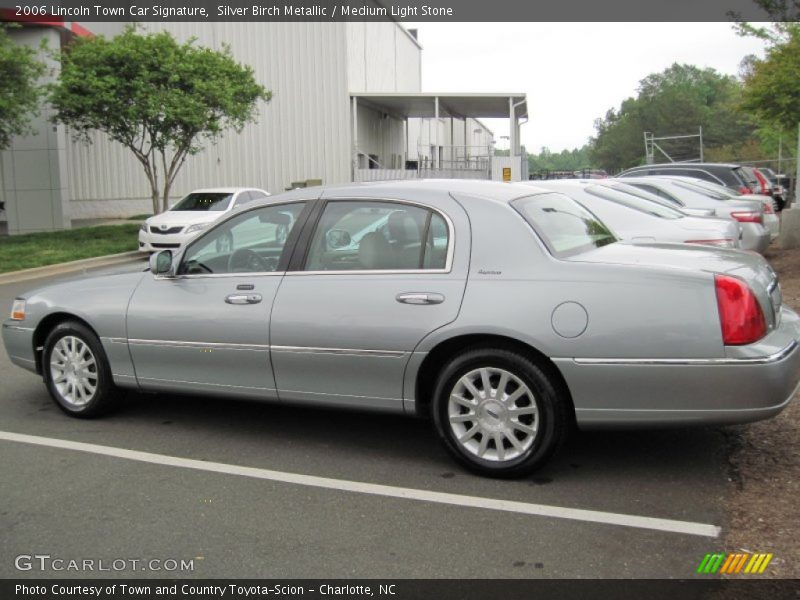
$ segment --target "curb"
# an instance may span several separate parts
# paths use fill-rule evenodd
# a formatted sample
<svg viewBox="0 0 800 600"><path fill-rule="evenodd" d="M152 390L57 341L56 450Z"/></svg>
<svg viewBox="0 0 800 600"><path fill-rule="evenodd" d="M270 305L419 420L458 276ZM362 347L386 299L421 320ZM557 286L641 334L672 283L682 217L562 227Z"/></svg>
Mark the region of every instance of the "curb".
<svg viewBox="0 0 800 600"><path fill-rule="evenodd" d="M0 285L19 282L55 275L66 274L85 270L91 268L110 266L128 263L144 258L143 252L135 251L90 258L21 270L0 274Z"/></svg>

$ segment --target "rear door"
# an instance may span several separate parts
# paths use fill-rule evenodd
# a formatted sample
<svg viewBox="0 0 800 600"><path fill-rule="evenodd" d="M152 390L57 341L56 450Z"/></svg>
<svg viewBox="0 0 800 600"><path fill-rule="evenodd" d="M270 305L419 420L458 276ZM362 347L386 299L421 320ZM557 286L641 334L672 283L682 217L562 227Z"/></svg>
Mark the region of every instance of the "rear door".
<svg viewBox="0 0 800 600"><path fill-rule="evenodd" d="M465 288L469 261L469 224L463 209L450 197L442 194L434 204L352 197L330 199L320 206L313 229L308 229L305 251L299 254L295 270L287 272L276 297L271 320L271 356L279 394L282 400L402 410L404 370L413 350L427 334L453 321L458 315Z"/></svg>

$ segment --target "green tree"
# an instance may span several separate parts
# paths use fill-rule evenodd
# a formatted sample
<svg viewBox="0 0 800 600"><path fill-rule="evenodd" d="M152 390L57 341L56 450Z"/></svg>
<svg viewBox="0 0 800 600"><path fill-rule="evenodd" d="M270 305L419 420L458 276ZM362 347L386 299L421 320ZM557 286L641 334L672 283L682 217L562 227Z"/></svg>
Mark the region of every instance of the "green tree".
<svg viewBox="0 0 800 600"><path fill-rule="evenodd" d="M90 133L97 129L129 149L141 164L150 184L154 212L160 212L167 208L170 188L187 157L202 151L204 141L214 143L228 128L240 132L246 123L254 121L258 100L268 101L272 94L255 81L252 68L237 63L226 46L221 52L195 45L193 40L180 44L168 32L141 34L130 25L122 34L110 39L101 36L76 40L61 55L61 72L59 80L51 89L50 100L57 112L55 119L68 125L75 137L87 143L91 142Z"/></svg>
<svg viewBox="0 0 800 600"><path fill-rule="evenodd" d="M786 132L795 129L800 121L800 66L800 26L796 23L775 24L773 31L751 28L752 33L770 41L764 60L750 60L749 67L745 77L742 99L742 107L753 114L759 121Z"/></svg>
<svg viewBox="0 0 800 600"><path fill-rule="evenodd" d="M45 71L45 66L36 59L37 53L36 49L17 44L9 37L5 28L0 25L0 150L7 148L15 136L31 133L30 119L38 110L42 93L38 81Z"/></svg>
<svg viewBox="0 0 800 600"><path fill-rule="evenodd" d="M529 168L529 172L534 173L542 171L573 171L592 168L592 163L589 156L589 149L587 145L582 147L570 150L566 149L554 154L548 147L542 147L539 154L528 154Z"/></svg>
<svg viewBox="0 0 800 600"><path fill-rule="evenodd" d="M754 127L748 116L739 110L741 86L735 77L723 75L712 69L702 69L689 65L674 64L663 72L649 75L640 81L637 96L625 99L618 110L612 109L594 124L597 132L591 143L591 159L603 169L616 170L640 164L644 161L644 132L649 131L657 135L677 135L697 133L698 127L703 126L704 146L712 148L744 142L751 137ZM692 147L676 148L675 151L686 155L678 158L694 158L698 153L697 140Z"/></svg>

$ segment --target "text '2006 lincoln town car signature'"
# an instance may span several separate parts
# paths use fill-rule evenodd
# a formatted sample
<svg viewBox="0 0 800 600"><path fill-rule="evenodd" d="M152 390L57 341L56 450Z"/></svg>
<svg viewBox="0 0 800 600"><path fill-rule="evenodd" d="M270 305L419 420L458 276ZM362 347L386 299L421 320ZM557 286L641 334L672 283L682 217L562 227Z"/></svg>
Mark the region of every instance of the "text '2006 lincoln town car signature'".
<svg viewBox="0 0 800 600"><path fill-rule="evenodd" d="M775 274L760 255L689 245L623 245L594 215L563 194L527 186L473 181L416 181L301 189L257 202L231 214L180 249L152 255L150 271L111 275L52 285L17 298L2 332L12 362L41 374L53 399L68 415L94 416L113 404L116 388L209 394L432 415L437 432L453 456L470 469L493 476L520 476L542 465L562 443L569 428L739 423L771 417L786 407L800 378L800 318L783 305Z"/></svg>

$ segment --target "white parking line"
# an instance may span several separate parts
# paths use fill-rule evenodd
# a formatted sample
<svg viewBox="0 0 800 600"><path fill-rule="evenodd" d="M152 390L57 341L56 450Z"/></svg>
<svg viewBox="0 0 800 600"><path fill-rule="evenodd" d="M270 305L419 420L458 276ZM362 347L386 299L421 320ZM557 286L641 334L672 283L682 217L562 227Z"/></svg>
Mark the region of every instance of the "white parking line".
<svg viewBox="0 0 800 600"><path fill-rule="evenodd" d="M0 431L0 440L77 451L159 465L185 468L204 471L341 491L467 507L620 526L715 538L720 534L720 528L716 525L615 513L562 507L448 493L314 476L184 458L101 445Z"/></svg>

